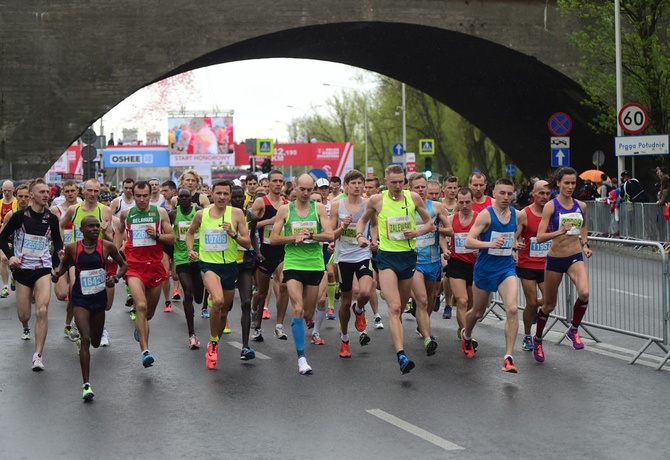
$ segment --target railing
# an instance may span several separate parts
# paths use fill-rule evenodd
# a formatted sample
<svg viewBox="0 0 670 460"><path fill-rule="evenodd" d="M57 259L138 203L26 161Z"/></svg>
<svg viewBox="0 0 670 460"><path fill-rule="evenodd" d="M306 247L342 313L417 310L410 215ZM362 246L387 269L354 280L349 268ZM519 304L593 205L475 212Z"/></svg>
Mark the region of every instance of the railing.
<svg viewBox="0 0 670 460"><path fill-rule="evenodd" d="M609 238L590 236L589 242L594 252L594 256L586 261L590 292L589 305L581 325L582 329L595 340L599 341L589 328L595 328L644 339L644 344L629 363L633 364L653 343L666 353L656 370L660 370L670 358L668 346L670 308L669 301L670 282L667 255L662 244L655 241L645 241ZM552 315L554 321L547 327L547 331L560 322L567 328L572 318L573 304L576 298L575 290L566 275L563 280L557 306ZM500 298L497 294L493 296L486 314L493 314L500 319L503 319L495 310L503 305ZM520 287L518 306L522 309L526 302Z"/></svg>
<svg viewBox="0 0 670 460"><path fill-rule="evenodd" d="M663 214L663 208L653 203L621 203L615 212L611 212L610 204L599 201L587 201L587 224L589 232L599 235L608 236L618 236L624 238L630 238L649 241L659 241L666 244L670 244L670 221L665 220Z"/></svg>

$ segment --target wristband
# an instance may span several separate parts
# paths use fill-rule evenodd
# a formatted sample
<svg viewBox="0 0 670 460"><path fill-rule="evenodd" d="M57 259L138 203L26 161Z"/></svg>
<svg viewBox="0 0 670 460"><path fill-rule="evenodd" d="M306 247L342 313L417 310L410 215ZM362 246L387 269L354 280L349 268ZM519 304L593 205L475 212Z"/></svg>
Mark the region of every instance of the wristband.
<svg viewBox="0 0 670 460"><path fill-rule="evenodd" d="M154 237L154 238L157 242L160 238L160 234L158 233L157 233L156 234Z"/></svg>
<svg viewBox="0 0 670 460"><path fill-rule="evenodd" d="M117 284L119 282L120 278L117 276L115 275L111 278L113 278L115 284Z"/></svg>
<svg viewBox="0 0 670 460"><path fill-rule="evenodd" d="M590 248L590 245L588 241L584 242L583 243L582 241L581 246L584 247L586 246Z"/></svg>

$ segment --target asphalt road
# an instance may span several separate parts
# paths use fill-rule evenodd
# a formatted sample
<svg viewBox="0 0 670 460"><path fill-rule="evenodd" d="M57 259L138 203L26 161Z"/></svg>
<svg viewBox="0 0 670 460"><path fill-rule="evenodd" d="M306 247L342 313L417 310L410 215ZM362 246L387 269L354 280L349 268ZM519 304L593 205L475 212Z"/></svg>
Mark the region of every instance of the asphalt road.
<svg viewBox="0 0 670 460"><path fill-rule="evenodd" d="M667 458L665 443L670 402L667 396L670 374L641 363L633 366L626 364L629 349L588 341L584 351L576 351L566 344L556 345L559 327L545 342L546 363L539 364L519 348L515 355L519 375L500 372L504 347L502 323L490 316L474 330L480 345L476 358L469 361L462 356L456 336L456 322L434 315L432 325L439 344L436 356L426 357L413 317L405 316L405 349L418 367L406 376L399 372L388 330L370 330L371 344L362 348L353 340L351 359L338 358L339 334L336 321L324 321L325 346L305 345L313 375L299 376L293 340L280 341L271 336L273 320L264 321L266 341L252 344L259 356L250 362L239 361L240 333L238 299L231 313L233 332L222 339L218 370L205 369L206 320L196 317L196 331L204 346L196 352L188 349L185 321L178 304L172 313L158 312L151 323L150 348L156 360L154 367L143 369L138 345L132 338L133 325L123 304L125 296L119 285L116 302L107 319L112 346L92 351L91 383L97 397L90 403L82 402L80 370L75 346L63 337L64 303L52 300L49 313L49 336L44 354L45 372L30 371L34 343L20 340L21 331L12 297L0 300L0 455L4 459L122 459L129 458L320 459L367 458L401 459L562 458L579 457L599 459ZM384 301L379 305L386 321Z"/></svg>

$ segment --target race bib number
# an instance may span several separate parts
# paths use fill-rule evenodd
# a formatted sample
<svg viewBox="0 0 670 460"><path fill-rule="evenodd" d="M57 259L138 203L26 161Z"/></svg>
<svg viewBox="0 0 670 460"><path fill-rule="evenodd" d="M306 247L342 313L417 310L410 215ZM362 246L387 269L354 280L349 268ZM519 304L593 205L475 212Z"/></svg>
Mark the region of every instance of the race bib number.
<svg viewBox="0 0 670 460"><path fill-rule="evenodd" d="M464 254L473 253L475 250L465 248L465 241L467 237L468 233L454 233L454 247L453 249L455 253L460 254Z"/></svg>
<svg viewBox="0 0 670 460"><path fill-rule="evenodd" d="M435 232L431 232L425 235L417 236L416 241L416 248L420 248L429 247L436 245L436 243Z"/></svg>
<svg viewBox="0 0 670 460"><path fill-rule="evenodd" d="M46 236L39 236L27 234L24 237L22 251L23 255L35 257L42 257L47 250L48 246L48 242Z"/></svg>
<svg viewBox="0 0 670 460"><path fill-rule="evenodd" d="M551 246L551 241L547 241L543 243L538 243L536 237L531 237L530 240L529 257L534 258L546 258L548 251Z"/></svg>
<svg viewBox="0 0 670 460"><path fill-rule="evenodd" d="M204 244L204 250L209 251L224 251L228 249L228 235L223 228L205 228L204 231L204 243L202 240L200 244Z"/></svg>
<svg viewBox="0 0 670 460"><path fill-rule="evenodd" d="M317 233L317 221L295 221L291 223L291 234L296 235L301 233L306 230L312 233ZM314 243L314 240L305 240L304 243Z"/></svg>
<svg viewBox="0 0 670 460"><path fill-rule="evenodd" d="M148 224L131 224L130 228L132 239L132 247L143 247L152 246L156 245L156 240L149 235L147 231Z"/></svg>
<svg viewBox="0 0 670 460"><path fill-rule="evenodd" d="M396 216L394 217L388 217L386 220L386 232L388 240L405 240L404 231L407 229L412 229L412 220L411 216Z"/></svg>
<svg viewBox="0 0 670 460"><path fill-rule="evenodd" d="M559 228L563 227L567 223L572 223L572 228L565 234L572 235L579 235L583 224L583 217L581 213L574 212L576 213L561 213L559 216Z"/></svg>
<svg viewBox="0 0 670 460"><path fill-rule="evenodd" d="M106 271L103 267L98 269L84 270L80 271L80 286L83 295L90 295L98 293L104 290L106 286Z"/></svg>
<svg viewBox="0 0 670 460"><path fill-rule="evenodd" d="M512 250L514 242L514 232L502 232L492 231L490 240L491 242L495 241L501 237L505 238L504 239L503 247L494 249L494 248L487 249L489 254L495 256L509 256L512 254Z"/></svg>
<svg viewBox="0 0 670 460"><path fill-rule="evenodd" d="M71 229L65 229L63 235L63 243L66 244L73 242L72 237L73 239L73 230Z"/></svg>
<svg viewBox="0 0 670 460"><path fill-rule="evenodd" d="M187 233L192 221L180 221L178 224L179 241L185 241L186 239L186 233ZM200 236L199 232L196 232L195 236L195 240L199 240Z"/></svg>
<svg viewBox="0 0 670 460"><path fill-rule="evenodd" d="M340 237L340 240L345 243L357 245L356 232L356 228L354 227L347 227L349 228L343 230Z"/></svg>

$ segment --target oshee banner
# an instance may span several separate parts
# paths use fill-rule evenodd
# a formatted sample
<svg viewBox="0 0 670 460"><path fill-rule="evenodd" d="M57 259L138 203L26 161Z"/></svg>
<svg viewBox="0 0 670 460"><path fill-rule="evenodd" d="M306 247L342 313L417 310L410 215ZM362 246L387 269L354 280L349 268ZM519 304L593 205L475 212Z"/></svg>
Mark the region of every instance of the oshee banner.
<svg viewBox="0 0 670 460"><path fill-rule="evenodd" d="M308 143L304 144L275 144L274 154L271 158L273 166L310 166L314 168L322 169L330 176L336 175L342 177L353 168L354 149L352 143ZM235 165L248 168L250 157L246 152L246 146L242 144L235 147ZM259 166L266 157L256 156L257 163Z"/></svg>
<svg viewBox="0 0 670 460"><path fill-rule="evenodd" d="M200 116L197 117L168 118L168 145L170 154L189 155L203 155L234 154L233 116L217 117Z"/></svg>

